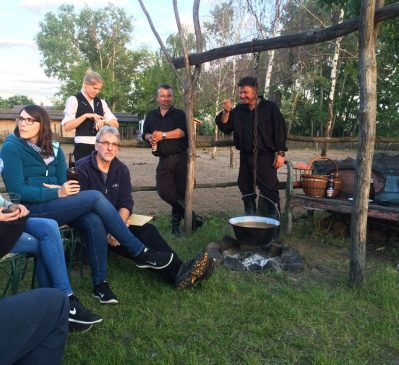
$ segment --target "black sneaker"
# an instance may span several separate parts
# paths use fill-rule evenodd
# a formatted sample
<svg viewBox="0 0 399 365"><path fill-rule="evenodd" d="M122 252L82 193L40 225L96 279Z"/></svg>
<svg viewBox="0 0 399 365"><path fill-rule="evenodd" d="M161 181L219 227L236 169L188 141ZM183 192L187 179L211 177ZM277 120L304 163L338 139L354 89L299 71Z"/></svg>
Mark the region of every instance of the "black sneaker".
<svg viewBox="0 0 399 365"><path fill-rule="evenodd" d="M173 258L174 254L171 252L162 252L154 251L146 247L145 247L142 253L140 253L137 257L133 258L134 261L137 267L142 268L149 268L157 270L162 269L168 266L171 262Z"/></svg>
<svg viewBox="0 0 399 365"><path fill-rule="evenodd" d="M101 316L91 313L88 309L83 306L75 295L71 295L69 298L70 309L69 312L69 322L77 323L82 324L88 325L100 322L104 319Z"/></svg>
<svg viewBox="0 0 399 365"><path fill-rule="evenodd" d="M93 296L101 302L99 303L106 304L115 304L119 303L117 298L110 288L107 282L103 282L95 286L94 287L93 292Z"/></svg>
<svg viewBox="0 0 399 365"><path fill-rule="evenodd" d="M175 282L175 287L183 289L192 287L204 280L209 278L212 274L214 267L214 260L210 258L206 251L203 251L198 254L196 258L187 263L183 263L180 267Z"/></svg>
<svg viewBox="0 0 399 365"><path fill-rule="evenodd" d="M72 322L69 322L69 326L68 331L69 333L76 332L86 332L90 330L93 326L93 324L84 324Z"/></svg>

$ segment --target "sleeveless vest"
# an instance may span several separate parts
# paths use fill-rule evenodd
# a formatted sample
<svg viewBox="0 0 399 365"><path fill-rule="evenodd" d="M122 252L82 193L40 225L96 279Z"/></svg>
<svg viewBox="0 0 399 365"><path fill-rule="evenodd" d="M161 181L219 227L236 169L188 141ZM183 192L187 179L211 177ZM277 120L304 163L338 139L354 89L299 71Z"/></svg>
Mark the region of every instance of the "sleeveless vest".
<svg viewBox="0 0 399 365"><path fill-rule="evenodd" d="M99 115L103 116L104 114L102 103L100 98L96 97L94 99L94 112L91 107L91 106L83 94L80 92L75 96L78 101L78 106L76 114L76 119L86 113L95 113ZM97 132L95 129L93 131L93 126L94 124L92 119L87 119L79 125L76 129L75 136L95 136Z"/></svg>

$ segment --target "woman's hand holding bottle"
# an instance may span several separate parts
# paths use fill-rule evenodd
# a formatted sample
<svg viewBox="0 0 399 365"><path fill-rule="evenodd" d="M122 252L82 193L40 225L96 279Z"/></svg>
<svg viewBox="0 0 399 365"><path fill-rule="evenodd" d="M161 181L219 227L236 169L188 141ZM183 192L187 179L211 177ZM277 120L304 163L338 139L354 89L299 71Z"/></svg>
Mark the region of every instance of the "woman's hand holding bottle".
<svg viewBox="0 0 399 365"><path fill-rule="evenodd" d="M48 188L58 188L58 194L59 198L68 197L66 196L74 195L80 192L80 186L78 181L76 180L71 180L67 181L62 185L45 184L45 183L42 185Z"/></svg>

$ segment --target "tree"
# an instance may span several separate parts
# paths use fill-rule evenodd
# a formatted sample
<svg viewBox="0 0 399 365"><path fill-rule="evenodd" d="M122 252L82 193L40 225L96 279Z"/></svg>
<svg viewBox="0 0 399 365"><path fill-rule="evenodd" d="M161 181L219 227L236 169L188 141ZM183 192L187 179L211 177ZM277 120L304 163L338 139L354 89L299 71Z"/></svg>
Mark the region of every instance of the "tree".
<svg viewBox="0 0 399 365"><path fill-rule="evenodd" d="M33 100L29 97L22 95L15 95L4 99L0 97L0 108L9 109L11 109L17 106L25 105L34 104Z"/></svg>
<svg viewBox="0 0 399 365"><path fill-rule="evenodd" d="M177 5L177 0L173 0L173 4L177 28L183 51L184 65L184 71L183 75L179 73L173 63L171 55L166 48L163 42L155 28L151 18L144 5L143 0L139 0L140 5L161 48L179 83L183 90L187 125L188 142L187 185L185 197L185 230L186 234L190 234L192 230L192 198L195 178L196 142L196 132L193 117L193 103L194 91L198 81L201 71L201 65L197 65L193 68L190 67L188 57L189 51L182 26ZM200 0L194 0L193 9L193 20L195 32L195 46L197 52L202 52L203 41L199 19L199 8Z"/></svg>
<svg viewBox="0 0 399 365"><path fill-rule="evenodd" d="M199 109L200 117L212 125L214 140L217 141L220 134L217 127L214 123L215 116L220 112L223 100L227 98L231 98L234 104L236 102L238 73L242 73L247 74L250 57L246 55L219 59L210 62L201 74L198 91L198 100L201 104ZM242 41L242 29L245 29L247 25L247 17L245 16L244 9L232 0L219 2L211 11L209 21L204 22L205 35L207 42L207 47L224 46ZM235 167L235 147L230 147L230 166ZM212 150L211 158L216 158L217 148L215 145Z"/></svg>
<svg viewBox="0 0 399 365"><path fill-rule="evenodd" d="M155 98L157 86L161 84L169 84L174 91L174 102L175 106L180 108L184 107L184 103L183 96L180 91L180 86L178 81L161 49L148 57L147 64L143 66L141 72L137 74L134 83L134 87L130 95L132 110L141 114L144 114L153 109L156 104ZM165 48L174 57L179 57L183 55L183 50L180 38L178 34L172 34L167 37ZM195 35L183 29L187 42L187 46L192 52L195 48Z"/></svg>
<svg viewBox="0 0 399 365"><path fill-rule="evenodd" d="M331 137L331 133L333 126L333 121L334 117L333 112L335 93L337 74L338 63L340 52L340 45L343 37L340 37L335 40L334 51L332 59L331 71L331 75L330 82L331 80L330 92L328 96L327 109L327 116L325 132L325 137ZM328 143L324 143L322 148L321 155L326 157L328 147ZM344 14L344 10L340 8L340 13L338 23L342 23Z"/></svg>
<svg viewBox="0 0 399 365"><path fill-rule="evenodd" d="M112 109L120 111L127 109L128 99L132 86L131 80L135 77L137 71L146 60L149 53L143 50L136 52L127 49L133 29L131 19L124 10L111 5L101 9L95 10L85 7L78 13L74 12L74 7L69 5L61 5L57 13L49 12L45 14L44 21L40 23L40 31L35 38L42 57L42 65L47 76L52 76L61 80L62 84L59 94L62 98L75 93L80 89L84 73L88 67L98 72L103 76L105 82L102 94L108 101Z"/></svg>

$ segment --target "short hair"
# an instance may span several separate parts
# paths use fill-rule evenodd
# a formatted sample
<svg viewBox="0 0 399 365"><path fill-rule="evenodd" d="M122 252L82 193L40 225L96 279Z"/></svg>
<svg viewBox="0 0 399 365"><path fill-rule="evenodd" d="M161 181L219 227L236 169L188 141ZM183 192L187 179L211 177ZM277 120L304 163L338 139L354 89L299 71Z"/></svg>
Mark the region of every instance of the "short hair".
<svg viewBox="0 0 399 365"><path fill-rule="evenodd" d="M247 86L254 87L254 88L258 89L258 82L256 78L255 77L247 76L242 78L241 78L238 83L238 86L241 87Z"/></svg>
<svg viewBox="0 0 399 365"><path fill-rule="evenodd" d="M118 128L111 126L104 126L97 132L96 137L96 143L98 143L100 142L100 138L105 134L111 134L115 135L120 141L120 134Z"/></svg>
<svg viewBox="0 0 399 365"><path fill-rule="evenodd" d="M90 69L88 69L85 74L83 81L88 84L91 85L93 85L99 82L103 83L103 79L100 74Z"/></svg>
<svg viewBox="0 0 399 365"><path fill-rule="evenodd" d="M157 96L160 89L171 90L173 94L173 90L172 87L168 84L160 84L157 88Z"/></svg>

